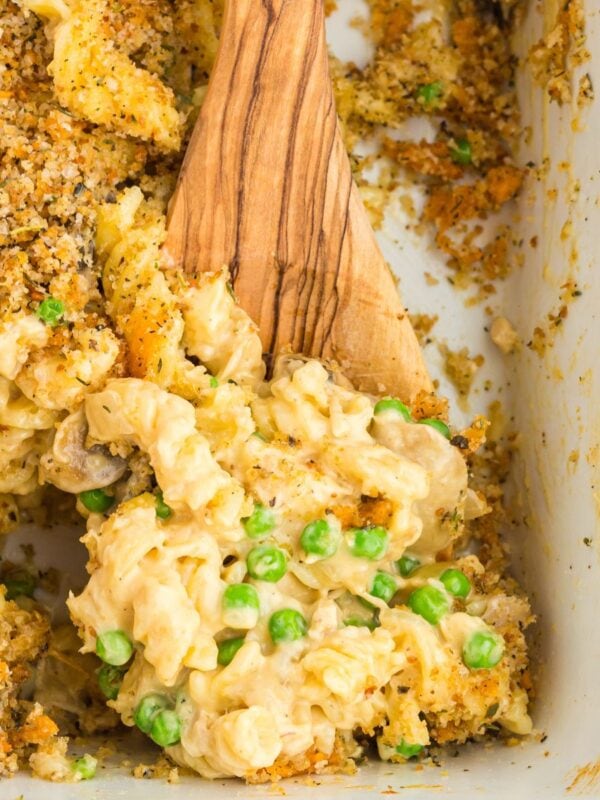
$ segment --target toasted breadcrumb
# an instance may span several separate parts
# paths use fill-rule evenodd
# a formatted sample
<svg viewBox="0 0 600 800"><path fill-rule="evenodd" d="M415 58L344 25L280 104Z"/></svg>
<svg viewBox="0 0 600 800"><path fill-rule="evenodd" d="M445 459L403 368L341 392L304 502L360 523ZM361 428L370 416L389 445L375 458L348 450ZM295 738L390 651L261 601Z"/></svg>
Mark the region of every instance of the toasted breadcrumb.
<svg viewBox="0 0 600 800"><path fill-rule="evenodd" d="M160 755L153 764L138 763L133 769L131 773L135 778L142 779L146 779L155 778L165 780L169 783L178 783L180 779L180 772L181 768L176 766L164 755Z"/></svg>
<svg viewBox="0 0 600 800"><path fill-rule="evenodd" d="M337 518L344 527L362 527L370 525L381 525L386 526L389 522L393 512L393 507L391 503L388 499L380 497L363 497L358 507L354 506L335 506L330 510Z"/></svg>
<svg viewBox="0 0 600 800"><path fill-rule="evenodd" d="M457 444L466 456L476 452L486 443L486 432L490 425L490 421L481 415L477 415L468 428L464 429L457 435L460 440Z"/></svg>
<svg viewBox="0 0 600 800"><path fill-rule="evenodd" d="M49 618L35 606L28 610L20 607L15 601L6 601L4 587L0 585L0 776L9 776L27 762L28 758L40 748L55 740L59 727L47 716L39 705L33 705L19 698L20 690L31 677L33 665L47 647L50 631Z"/></svg>
<svg viewBox="0 0 600 800"><path fill-rule="evenodd" d="M452 160L450 143L442 141L430 143L424 140L418 142L395 141L385 138L381 152L412 171L424 176L431 176L447 180L459 179L465 170Z"/></svg>
<svg viewBox="0 0 600 800"><path fill-rule="evenodd" d="M463 0L451 0L441 18L437 10L425 21L418 15L421 8L409 0L369 0L370 22L360 26L373 40L374 54L364 68L332 61L336 100L347 144L351 152L358 140L369 139L392 166L386 182L391 189L397 185L393 171L423 182L430 197L422 219L434 228L437 246L448 258L449 266L459 274L454 284L462 289L474 281L482 287L475 299L482 300L493 291L490 280L506 277L513 265L509 252L510 232L499 224L486 241L480 241L482 229L471 223L491 217L518 194L525 172L512 161L512 148L520 133L519 118L514 87L515 60L511 51L508 31L513 20L518 17L518 3L497 4ZM398 129L407 117L425 116L438 130L433 141L390 138L382 129ZM362 174L373 159L354 157L355 174L365 194L373 179L365 180ZM377 180L377 218L380 222L390 191Z"/></svg>
<svg viewBox="0 0 600 800"><path fill-rule="evenodd" d="M495 345L505 354L509 354L516 351L520 344L520 339L512 324L504 317L498 317L494 319L490 328L490 336Z"/></svg>
<svg viewBox="0 0 600 800"><path fill-rule="evenodd" d="M438 315L416 314L409 314L411 323L419 341L419 344L423 347L431 342L430 334L433 328L439 319Z"/></svg>
<svg viewBox="0 0 600 800"><path fill-rule="evenodd" d="M411 408L413 418L417 420L427 418L436 418L447 422L449 413L449 404L446 398L439 396L432 392L428 392L422 390L417 395L413 401Z"/></svg>
<svg viewBox="0 0 600 800"><path fill-rule="evenodd" d="M594 89L591 77L587 72L585 75L581 76L578 83L577 104L580 109L591 104L595 97Z"/></svg>
<svg viewBox="0 0 600 800"><path fill-rule="evenodd" d="M292 758L286 757L281 757L270 767L247 773L245 777L248 783L252 784L265 783L303 774L317 774L338 773L353 774L356 770L354 759L360 754L360 748L350 736L343 737L338 734L331 754L326 755L313 748Z"/></svg>
<svg viewBox="0 0 600 800"><path fill-rule="evenodd" d="M541 322L533 328L531 336L526 346L542 358L553 344L556 336L564 321L568 317L570 305L581 296L582 292L576 282L572 280L568 280L561 286L557 306L547 314Z"/></svg>
<svg viewBox="0 0 600 800"><path fill-rule="evenodd" d="M445 373L458 391L462 398L468 395L477 371L484 364L484 358L482 355L470 356L468 348L464 347L456 351L451 350L446 344L440 344L439 349L444 359L444 369Z"/></svg>
<svg viewBox="0 0 600 800"><path fill-rule="evenodd" d="M534 77L545 89L550 99L560 105L570 101L573 93L572 80L572 70L590 58L590 54L585 45L586 40L585 29L585 14L582 0L567 0L558 7L554 22L549 31L530 49L529 59Z"/></svg>
<svg viewBox="0 0 600 800"><path fill-rule="evenodd" d="M34 775L43 779L55 782L61 782L74 780L74 774L71 768L71 763L67 756L68 740L64 737L51 737L43 741L40 745L29 757L29 765Z"/></svg>

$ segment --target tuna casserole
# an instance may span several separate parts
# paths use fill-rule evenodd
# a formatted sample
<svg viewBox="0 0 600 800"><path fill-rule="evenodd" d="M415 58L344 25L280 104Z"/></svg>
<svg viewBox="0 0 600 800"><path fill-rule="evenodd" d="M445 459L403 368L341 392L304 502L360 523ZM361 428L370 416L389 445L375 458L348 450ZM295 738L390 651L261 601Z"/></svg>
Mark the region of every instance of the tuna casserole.
<svg viewBox="0 0 600 800"><path fill-rule="evenodd" d="M392 763L425 757L431 745L464 742L487 734L527 735L529 679L524 629L531 620L529 606L512 581L502 577L503 557L492 530L498 499L489 476L478 483L470 477L475 451L485 440L485 420L460 433L449 429L444 401L434 395L382 399L357 393L334 366L284 353L266 381L258 331L235 299L226 271L191 280L162 266L165 212L187 137L204 94L218 39L220 4L208 1L25 0L3 5L1 238L0 399L0 483L3 531L29 518L53 521L72 505L86 519L89 581L67 604L80 641L67 629L52 633L27 572L2 563L6 596L0 609L0 769L9 774L27 761L37 774L57 781L92 778L95 758L69 758L66 739L57 736L67 708L76 731L136 725L175 762L206 777L237 776L255 782L307 772L346 769L370 748ZM434 113L443 118L443 148L420 148L429 163L452 163L441 182L462 178L467 167L484 175L487 213L517 192L521 177L500 139L514 121L507 100L489 128L460 101L461 48L451 41L444 83L421 68L403 73L405 95L387 97L386 114ZM398 28L396 42L381 42L379 77L403 44L435 38L442 54L441 24L413 22L410 3L373 3L374 22ZM387 86L337 66L338 99L351 145L354 122L362 134L373 122L364 115ZM495 16L462 1L452 8L463 32L484 30L497 45L502 35ZM59 667L79 676L80 696L68 704L48 688ZM33 667L38 675L34 700L18 695ZM478 556L464 550L473 533L485 541ZM487 86L498 97L501 79Z"/></svg>

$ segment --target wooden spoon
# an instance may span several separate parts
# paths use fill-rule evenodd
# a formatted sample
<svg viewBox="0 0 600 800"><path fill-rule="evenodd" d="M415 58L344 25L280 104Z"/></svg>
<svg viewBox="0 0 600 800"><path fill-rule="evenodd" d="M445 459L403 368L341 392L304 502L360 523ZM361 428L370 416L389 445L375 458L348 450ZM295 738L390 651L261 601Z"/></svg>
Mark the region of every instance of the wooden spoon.
<svg viewBox="0 0 600 800"><path fill-rule="evenodd" d="M219 270L227 264L239 302L259 326L265 353L274 355L289 345L292 351L338 362L356 387L369 392L392 394L409 401L420 389L431 390L431 383L414 333L389 270L378 247L353 180L346 151L339 130L329 74L322 0L227 0L217 59L171 203L165 249L168 261L190 273Z"/></svg>

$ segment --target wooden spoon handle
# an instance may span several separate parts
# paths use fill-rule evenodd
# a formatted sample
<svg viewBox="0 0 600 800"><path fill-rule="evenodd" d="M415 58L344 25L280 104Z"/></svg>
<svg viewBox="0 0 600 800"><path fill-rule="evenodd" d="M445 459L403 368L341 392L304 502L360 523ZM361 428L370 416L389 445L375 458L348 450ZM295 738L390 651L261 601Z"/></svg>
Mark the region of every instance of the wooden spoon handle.
<svg viewBox="0 0 600 800"><path fill-rule="evenodd" d="M294 352L337 360L358 387L375 392L393 392L407 399L431 386L416 338L400 300L392 276L382 258L354 183L339 130L328 67L322 0L228 0L217 60L170 208L166 251L186 272L214 271L228 264L240 304L260 326L265 353L274 354L289 345Z"/></svg>
<svg viewBox="0 0 600 800"><path fill-rule="evenodd" d="M320 0L230 0L226 4L219 49L206 98L191 141L171 207L169 230L186 225L186 235L174 241L169 236L169 249L186 270L219 268L228 263L239 292L239 280L253 279L251 274L239 275L242 261L255 260L256 311L266 294L260 282L269 278L268 272L259 275L258 264L268 263L308 265L315 260L303 251L312 243L308 218L294 219L299 228L294 232L287 220L288 208L301 209L313 216L312 224L318 225L320 214L317 204L324 202L322 185L337 125L330 87L323 81L326 55ZM197 241L207 248L197 263ZM206 206L207 195L217 201L214 208ZM185 180L186 174L193 171L194 183ZM298 193L306 196L306 200L297 204ZM184 245L183 250L175 250L176 243Z"/></svg>

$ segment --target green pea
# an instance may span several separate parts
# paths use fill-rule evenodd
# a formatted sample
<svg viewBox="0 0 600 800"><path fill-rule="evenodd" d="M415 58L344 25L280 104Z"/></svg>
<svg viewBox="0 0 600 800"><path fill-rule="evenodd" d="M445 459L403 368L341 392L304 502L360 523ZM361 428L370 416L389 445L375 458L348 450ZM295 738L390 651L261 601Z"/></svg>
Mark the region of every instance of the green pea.
<svg viewBox="0 0 600 800"><path fill-rule="evenodd" d="M276 582L280 580L286 572L287 568L287 558L285 553L280 549L276 547L268 545L260 545L255 547L248 553L247 560L247 564L248 572L253 579L271 582Z"/></svg>
<svg viewBox="0 0 600 800"><path fill-rule="evenodd" d="M370 591L371 595L380 599L386 603L390 602L397 590L396 579L389 573L378 571L374 577Z"/></svg>
<svg viewBox="0 0 600 800"><path fill-rule="evenodd" d="M341 539L341 535L326 519L319 519L311 522L305 526L300 538L300 544L303 550L308 554L312 556L317 556L319 560L328 558L335 554L339 546Z"/></svg>
<svg viewBox="0 0 600 800"><path fill-rule="evenodd" d="M39 305L36 313L39 319L51 327L56 326L63 318L65 311L64 303L60 300L52 297L47 297Z"/></svg>
<svg viewBox="0 0 600 800"><path fill-rule="evenodd" d="M108 664L104 664L98 672L97 676L99 688L105 697L110 700L116 700L123 680L123 670L118 667Z"/></svg>
<svg viewBox="0 0 600 800"><path fill-rule="evenodd" d="M410 410L405 404L396 398L388 397L382 399L377 402L374 408L374 415L377 416L390 411L401 416L406 422L410 422L412 418Z"/></svg>
<svg viewBox="0 0 600 800"><path fill-rule="evenodd" d="M22 568L16 570L12 570L4 577L0 578L0 583L3 583L6 588L6 592L5 596L7 600L13 600L18 597L23 596L32 597L37 583L35 577L30 573Z"/></svg>
<svg viewBox="0 0 600 800"><path fill-rule="evenodd" d="M215 389L219 386L219 382L217 378L214 376L210 376L209 384L211 388Z"/></svg>
<svg viewBox="0 0 600 800"><path fill-rule="evenodd" d="M275 612L271 616L268 623L269 633L274 644L278 644L295 641L302 638L307 634L308 628L307 622L303 615L295 609L286 608Z"/></svg>
<svg viewBox="0 0 600 800"><path fill-rule="evenodd" d="M153 720L150 732L151 739L158 745L162 747L168 747L177 744L181 738L181 721L175 710L167 709L159 712Z"/></svg>
<svg viewBox="0 0 600 800"><path fill-rule="evenodd" d="M446 570L441 574L440 579L441 582L449 593L457 597L466 598L471 590L471 584L468 578L461 570L451 568Z"/></svg>
<svg viewBox="0 0 600 800"><path fill-rule="evenodd" d="M254 586L244 583L230 584L225 590L222 601L223 613L223 620L227 626L234 628L248 629L254 626L258 620L260 608L259 596Z"/></svg>
<svg viewBox="0 0 600 800"><path fill-rule="evenodd" d="M381 526L369 526L362 528L355 528L350 530L349 535L349 549L353 556L372 560L378 560L384 557L387 551L389 542L389 535L386 529Z"/></svg>
<svg viewBox="0 0 600 800"><path fill-rule="evenodd" d="M94 489L81 492L79 498L83 504L90 512L97 513L103 513L109 509L114 504L115 500L101 489Z"/></svg>
<svg viewBox="0 0 600 800"><path fill-rule="evenodd" d="M490 631L477 631L468 638L463 648L462 655L464 664L471 669L490 669L497 665L501 659L504 653L504 640L500 635Z"/></svg>
<svg viewBox="0 0 600 800"><path fill-rule="evenodd" d="M433 625L437 624L440 620L449 610L450 606L450 602L445 592L432 585L426 585L413 591L408 598L408 605L413 612L421 616Z"/></svg>
<svg viewBox="0 0 600 800"><path fill-rule="evenodd" d="M134 649L132 644L126 633L121 630L112 630L104 633L98 636L96 642L96 652L100 659L107 664L114 666L121 666L127 663L133 654Z"/></svg>
<svg viewBox="0 0 600 800"><path fill-rule="evenodd" d="M166 696L158 693L151 693L142 698L142 699L135 708L133 717L135 725L144 733L149 734L154 720L160 712L168 708L169 703Z"/></svg>
<svg viewBox="0 0 600 800"><path fill-rule="evenodd" d="M236 638L231 638L218 643L218 652L217 661L219 665L224 666L229 665L238 651L243 645L245 641L245 637L234 637Z"/></svg>
<svg viewBox="0 0 600 800"><path fill-rule="evenodd" d="M419 567L421 563L419 559L406 555L396 561L396 566L401 576L406 578L410 575Z"/></svg>
<svg viewBox="0 0 600 800"><path fill-rule="evenodd" d="M164 502L163 494L162 491L157 491L155 498L155 505L156 515L159 519L166 520L172 516L173 512L172 508Z"/></svg>
<svg viewBox="0 0 600 800"><path fill-rule="evenodd" d="M472 159L472 149L468 139L458 139L456 142L456 147L450 148L450 153L452 160L456 163L463 165L467 165L471 163Z"/></svg>
<svg viewBox="0 0 600 800"><path fill-rule="evenodd" d="M417 97L423 100L423 104L427 107L435 106L442 95L443 95L444 89L443 85L441 81L435 81L421 86L420 86L417 92Z"/></svg>
<svg viewBox="0 0 600 800"><path fill-rule="evenodd" d="M225 590L223 597L223 606L226 609L251 608L258 610L260 606L258 594L256 590L252 585L244 583L230 584Z"/></svg>
<svg viewBox="0 0 600 800"><path fill-rule="evenodd" d="M412 744L402 739L399 743L395 748L395 752L404 758L407 759L411 758L419 754L423 748L423 746L419 744Z"/></svg>
<svg viewBox="0 0 600 800"><path fill-rule="evenodd" d="M86 753L85 755L75 760L71 766L72 772L82 780L87 780L91 779L95 776L97 767L97 759Z"/></svg>
<svg viewBox="0 0 600 800"><path fill-rule="evenodd" d="M261 503L255 503L253 513L248 517L241 519L247 535L251 538L264 538L275 526L275 514Z"/></svg>
<svg viewBox="0 0 600 800"><path fill-rule="evenodd" d="M424 424L429 426L435 429L441 434L448 439L452 438L451 437L451 433L448 425L441 420L433 418L428 418L419 420L419 424Z"/></svg>

